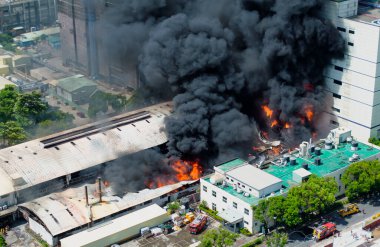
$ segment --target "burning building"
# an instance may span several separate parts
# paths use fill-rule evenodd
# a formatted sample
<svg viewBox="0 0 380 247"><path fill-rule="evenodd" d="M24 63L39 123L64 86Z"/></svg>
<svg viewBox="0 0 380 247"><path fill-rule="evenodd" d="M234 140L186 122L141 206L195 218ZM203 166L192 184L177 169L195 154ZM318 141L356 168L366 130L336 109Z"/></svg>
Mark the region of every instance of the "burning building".
<svg viewBox="0 0 380 247"><path fill-rule="evenodd" d="M240 228L246 228L253 232L262 232L263 223L255 219L253 213L252 206L257 205L259 201L272 196L286 195L291 187L297 186L304 181L312 174L322 177L333 177L339 186L337 196L344 194L345 189L341 181L342 175L351 163L363 160L371 160L380 158L380 150L363 143L354 140L349 129L341 127L337 129L332 130L326 139L319 140L313 143L309 142L302 142L299 147L290 152L280 155L275 155L264 161L259 163L254 161L249 163L241 159L236 159L226 162L214 167L214 173L206 176L200 180L201 185L201 200L206 201L208 206L214 210L219 212L218 215L224 219L227 226L232 230L237 230Z"/></svg>
<svg viewBox="0 0 380 247"><path fill-rule="evenodd" d="M94 181L96 177L100 175L108 163L123 157L154 147L167 143L167 138L164 128L164 118L171 114L172 107L169 102L152 106L66 131L42 138L34 140L0 150L0 224L6 225L17 217L18 205L31 201L39 197L88 181ZM121 188L121 193L127 192L128 188ZM128 158L123 165L128 168ZM140 181L142 176L140 173Z"/></svg>

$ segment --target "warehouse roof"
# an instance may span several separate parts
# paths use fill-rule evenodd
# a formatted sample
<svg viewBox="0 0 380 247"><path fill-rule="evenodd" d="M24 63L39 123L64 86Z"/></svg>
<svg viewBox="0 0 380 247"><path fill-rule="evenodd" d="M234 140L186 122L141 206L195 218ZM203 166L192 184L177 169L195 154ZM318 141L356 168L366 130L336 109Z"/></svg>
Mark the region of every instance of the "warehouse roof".
<svg viewBox="0 0 380 247"><path fill-rule="evenodd" d="M248 165L241 166L237 168L227 172L226 175L231 177L257 190L260 190L268 187L274 184L280 183L283 181L282 180L266 172L251 165L246 164Z"/></svg>
<svg viewBox="0 0 380 247"><path fill-rule="evenodd" d="M171 104L167 103L163 103L139 110L127 113L111 118L52 135L47 137L34 140L13 146L0 150L0 183L5 186L0 186L0 196L38 184L101 164L118 158L122 156L150 148L164 143L168 140L164 128L164 117L170 114L171 108Z"/></svg>
<svg viewBox="0 0 380 247"><path fill-rule="evenodd" d="M37 39L39 37L43 35L48 35L46 36L57 34L61 33L60 32L60 28L58 27L51 27L53 28L49 28L37 31L25 33L22 34L18 37L21 42L33 41Z"/></svg>
<svg viewBox="0 0 380 247"><path fill-rule="evenodd" d="M79 233L65 238L60 241L62 246L89 246L100 240L111 236L121 232L127 229L132 229L134 226L133 232L139 232L139 225L151 221L155 219L160 219L160 223L170 220L165 210L156 204L154 204L144 208L100 225L93 228L88 229ZM101 246L100 242L97 246ZM152 225L146 225L149 227Z"/></svg>
<svg viewBox="0 0 380 247"><path fill-rule="evenodd" d="M85 203L85 194L84 186L77 188L70 188L62 192L51 194L20 205L20 210L27 209L35 215L45 226L48 231L54 236L71 230L78 227L85 225L90 222L89 215L89 208ZM96 195L96 184L88 185L89 203L92 204L91 211L93 218L93 222L114 214L145 203L150 200L160 197L178 189L185 185L194 183L194 181L185 181L174 184L165 186L155 189L145 189L136 193L128 193L122 197L114 196L111 187L105 189L102 197L103 203L98 203L98 198Z"/></svg>
<svg viewBox="0 0 380 247"><path fill-rule="evenodd" d="M84 75L75 75L73 76L61 79L58 80L57 85L59 87L63 89L68 92L73 92L81 88L91 86L97 86L97 84L83 76Z"/></svg>

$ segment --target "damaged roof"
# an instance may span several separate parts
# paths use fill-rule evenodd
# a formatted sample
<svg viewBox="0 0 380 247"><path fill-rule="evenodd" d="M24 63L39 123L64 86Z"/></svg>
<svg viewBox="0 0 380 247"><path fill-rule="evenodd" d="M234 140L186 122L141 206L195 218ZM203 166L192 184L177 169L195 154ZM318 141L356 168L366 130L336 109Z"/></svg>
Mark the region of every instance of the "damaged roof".
<svg viewBox="0 0 380 247"><path fill-rule="evenodd" d="M103 193L102 199L103 203L98 203L97 191L96 190L97 184L88 185L89 203L91 207L86 206L84 186L77 188L70 188L62 192L52 194L18 205L21 210L27 209L35 215L44 225L49 232L54 236L71 230L78 227L85 225L90 222L89 214L89 208L91 208L92 220L96 221L125 210L148 202L161 196L177 190L183 186L194 183L196 181L183 181L178 183L161 187L156 189L145 189L136 193L128 193L122 197L114 196L111 188L109 186Z"/></svg>
<svg viewBox="0 0 380 247"><path fill-rule="evenodd" d="M140 151L165 143L168 139L164 130L164 118L169 115L172 108L171 103L163 103L149 107L90 124L42 138L34 140L0 150L0 196L12 193L12 192L30 187L47 181L102 164L102 163L117 159L127 154L131 154Z"/></svg>

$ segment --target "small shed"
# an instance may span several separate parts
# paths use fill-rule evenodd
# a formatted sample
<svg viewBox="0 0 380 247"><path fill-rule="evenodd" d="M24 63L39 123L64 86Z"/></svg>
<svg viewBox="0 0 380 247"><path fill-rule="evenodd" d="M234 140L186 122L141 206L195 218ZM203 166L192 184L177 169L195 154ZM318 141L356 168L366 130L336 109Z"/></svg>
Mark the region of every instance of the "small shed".
<svg viewBox="0 0 380 247"><path fill-rule="evenodd" d="M307 179L312 173L307 170L303 168L299 168L301 169L298 169L294 171L293 172L293 180L297 182L297 183L301 183Z"/></svg>
<svg viewBox="0 0 380 247"><path fill-rule="evenodd" d="M78 104L83 104L87 103L90 97L97 89L97 84L96 84L82 75L73 76L58 80L56 86L56 91L57 95L71 102Z"/></svg>

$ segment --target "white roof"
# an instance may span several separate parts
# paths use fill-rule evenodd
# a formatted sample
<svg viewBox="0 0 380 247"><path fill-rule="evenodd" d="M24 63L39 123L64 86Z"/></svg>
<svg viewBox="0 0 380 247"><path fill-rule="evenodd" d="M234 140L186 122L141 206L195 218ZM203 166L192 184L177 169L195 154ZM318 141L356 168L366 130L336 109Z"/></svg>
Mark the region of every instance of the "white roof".
<svg viewBox="0 0 380 247"><path fill-rule="evenodd" d="M19 205L21 211L25 208L32 212L45 226L48 231L54 236L71 230L78 227L88 224L90 221L89 214L89 210L85 203L85 191L84 186L77 188L71 188L61 192L48 195ZM88 185L89 204L93 204L91 211L94 221L104 218L113 214L138 205L142 204L147 201L152 200L166 194L179 189L184 185L192 184L196 181L183 181L178 183L161 187L156 189L145 189L136 193L128 193L122 197L114 196L111 188L109 187L103 190L102 203L96 203L100 200L96 195L96 190L97 184Z"/></svg>
<svg viewBox="0 0 380 247"><path fill-rule="evenodd" d="M251 165L246 164L248 165L241 166L227 172L226 175L235 179L257 190L261 190L270 186L274 184L280 183L283 181L282 180L266 172Z"/></svg>
<svg viewBox="0 0 380 247"><path fill-rule="evenodd" d="M96 226L73 235L60 240L62 246L89 246L95 242L123 231L139 225L157 218L160 219L160 223L170 219L165 210L156 204L154 204L139 210L105 223L102 225ZM135 231L139 232L139 229L135 229ZM152 227L149 224L148 227Z"/></svg>
<svg viewBox="0 0 380 247"><path fill-rule="evenodd" d="M150 148L164 143L168 140L166 134L163 128L165 116L170 115L171 108L171 104L167 103L163 103L121 115L112 118L87 125L46 137L34 140L0 150L0 184L5 186L0 186L0 196L54 179L63 176L95 166L118 158L122 156ZM133 121L127 120L123 122L117 122L117 120L128 119L129 116L134 116L143 113L144 118L137 118Z"/></svg>
<svg viewBox="0 0 380 247"><path fill-rule="evenodd" d="M16 84L3 77L0 76L0 90L5 88L5 85L12 85L16 86Z"/></svg>
<svg viewBox="0 0 380 247"><path fill-rule="evenodd" d="M301 169L298 169L292 172L302 178L310 176L312 173L307 170L303 168L299 168Z"/></svg>

